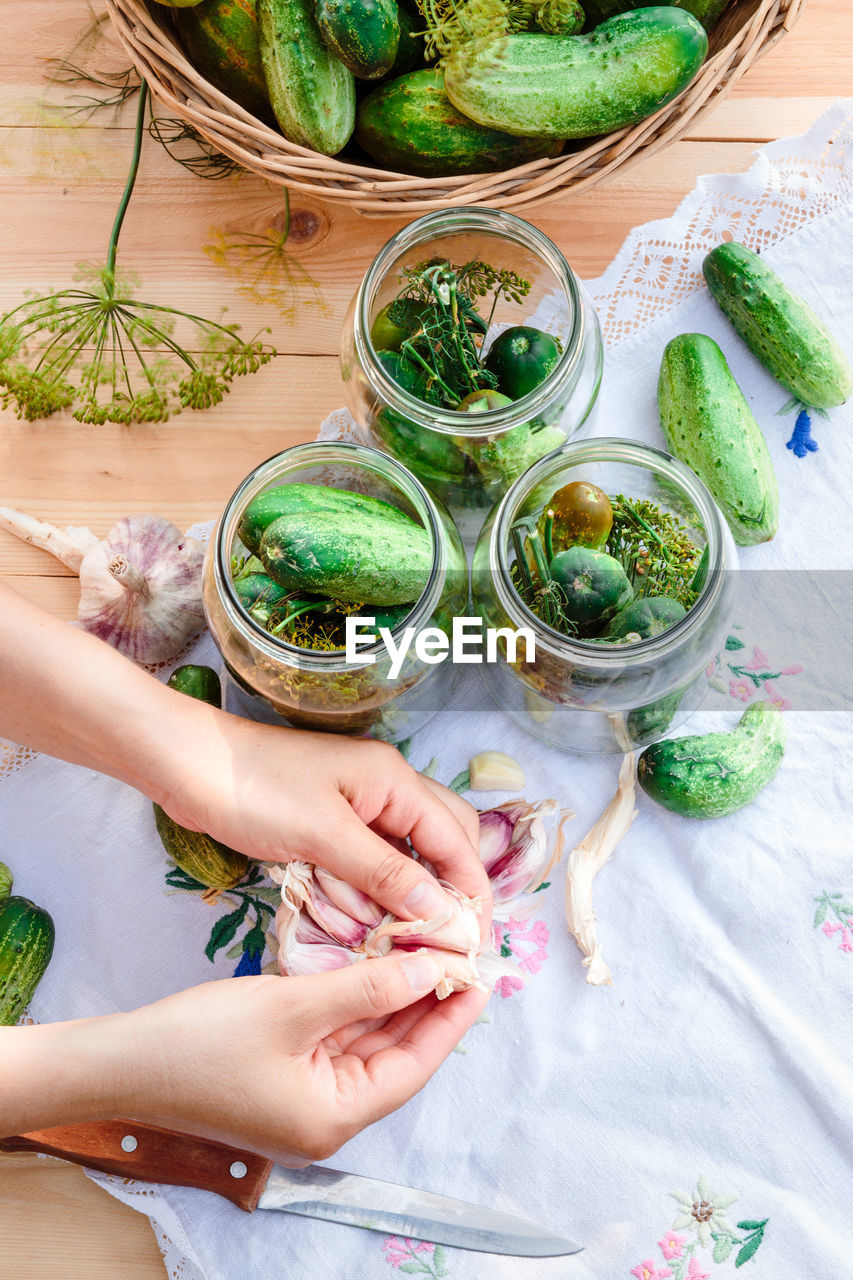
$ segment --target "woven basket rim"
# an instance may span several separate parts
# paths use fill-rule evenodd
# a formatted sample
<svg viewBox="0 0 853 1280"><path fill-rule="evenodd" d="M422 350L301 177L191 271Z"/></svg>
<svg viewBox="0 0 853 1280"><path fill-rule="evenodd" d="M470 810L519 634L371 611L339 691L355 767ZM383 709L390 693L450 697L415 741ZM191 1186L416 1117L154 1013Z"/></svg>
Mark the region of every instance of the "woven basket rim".
<svg viewBox="0 0 853 1280"><path fill-rule="evenodd" d="M424 178L323 155L291 142L212 85L192 66L179 44L177 34L165 29L163 15L156 16L145 0L105 0L118 39L163 107L194 127L210 144L249 172L323 200L340 202L367 215L421 214L457 205L478 205L517 210L547 203L600 182L615 171L673 142L714 107L751 65L789 31L805 8L806 0L733 0L713 32L712 52L689 87L661 110L637 124L594 139L572 151L488 174Z"/></svg>

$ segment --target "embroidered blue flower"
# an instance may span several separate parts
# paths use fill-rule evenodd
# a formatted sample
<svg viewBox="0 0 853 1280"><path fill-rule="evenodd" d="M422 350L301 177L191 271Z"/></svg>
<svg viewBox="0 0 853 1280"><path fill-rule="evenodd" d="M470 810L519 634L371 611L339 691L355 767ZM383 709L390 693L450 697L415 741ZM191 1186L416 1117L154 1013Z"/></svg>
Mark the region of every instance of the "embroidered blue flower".
<svg viewBox="0 0 853 1280"><path fill-rule="evenodd" d="M804 407L798 415L791 438L785 446L799 458L805 458L808 453L817 451L819 446L811 433L811 419L808 411Z"/></svg>
<svg viewBox="0 0 853 1280"><path fill-rule="evenodd" d="M233 975L236 977L250 975L256 975L261 973L261 953L245 950L242 955Z"/></svg>

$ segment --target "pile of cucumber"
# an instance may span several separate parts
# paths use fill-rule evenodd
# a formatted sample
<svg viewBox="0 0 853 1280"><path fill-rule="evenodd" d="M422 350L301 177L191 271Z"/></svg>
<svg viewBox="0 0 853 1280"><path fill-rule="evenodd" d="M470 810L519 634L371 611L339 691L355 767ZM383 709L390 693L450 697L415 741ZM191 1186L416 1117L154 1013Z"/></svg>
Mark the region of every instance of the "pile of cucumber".
<svg viewBox="0 0 853 1280"><path fill-rule="evenodd" d="M439 176L496 171L559 154L566 140L598 136L641 121L680 94L694 78L708 53L707 28L715 21L727 0L677 0L676 4L640 7L632 0L493 0L460 0L445 7L456 35L442 40L435 5L419 0L199 0L160 0L175 9L175 21L188 56L202 75L258 117L275 122L288 140L330 156L346 150L346 158L412 175ZM445 55L437 64L436 44Z"/></svg>
<svg viewBox="0 0 853 1280"><path fill-rule="evenodd" d="M433 541L428 531L396 506L371 496L319 484L293 482L268 489L249 503L239 524L239 537L251 555L232 565L233 587L243 609L256 624L271 635L308 650L344 648L345 617L368 607L377 628L399 626L424 591L433 567Z"/></svg>

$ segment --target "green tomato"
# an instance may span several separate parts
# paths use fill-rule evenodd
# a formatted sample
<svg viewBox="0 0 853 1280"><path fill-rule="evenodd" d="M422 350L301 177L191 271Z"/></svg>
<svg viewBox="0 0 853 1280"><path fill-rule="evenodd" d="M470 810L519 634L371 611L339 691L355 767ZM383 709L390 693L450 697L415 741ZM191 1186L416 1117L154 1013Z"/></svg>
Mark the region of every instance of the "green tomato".
<svg viewBox="0 0 853 1280"><path fill-rule="evenodd" d="M515 402L536 389L554 369L561 356L560 347L551 335L536 328L525 326L514 326L500 333L489 349L484 362L485 367L497 377L499 390Z"/></svg>
<svg viewBox="0 0 853 1280"><path fill-rule="evenodd" d="M562 609L566 617L581 629L590 628L594 624L601 624L626 605L633 598L633 589L619 561L605 553L580 546L574 546L556 555L549 566L550 577L563 589Z"/></svg>
<svg viewBox="0 0 853 1280"><path fill-rule="evenodd" d="M659 597L643 597L632 602L618 612L610 621L604 633L605 637L612 640L626 638L634 632L639 640L657 636L668 629L685 616L686 610L677 600L664 596Z"/></svg>
<svg viewBox="0 0 853 1280"><path fill-rule="evenodd" d="M553 523L551 527L552 544L555 551L566 549L573 545L582 545L598 550L603 548L611 531L613 520L612 505L606 493L594 484L584 481L575 481L557 490L547 504L539 523L540 536L545 537L545 527L549 513L553 513Z"/></svg>
<svg viewBox="0 0 853 1280"><path fill-rule="evenodd" d="M458 404L456 411L470 413L478 413L496 410L510 405L514 402L507 396L495 390L489 389L483 389L468 393Z"/></svg>
<svg viewBox="0 0 853 1280"><path fill-rule="evenodd" d="M384 307L376 316L371 327L370 335L371 343L378 354L382 351L399 352L402 342L413 335L419 327L426 309L426 304L410 299L395 299ZM395 320L390 319L389 312L393 306L395 313Z"/></svg>

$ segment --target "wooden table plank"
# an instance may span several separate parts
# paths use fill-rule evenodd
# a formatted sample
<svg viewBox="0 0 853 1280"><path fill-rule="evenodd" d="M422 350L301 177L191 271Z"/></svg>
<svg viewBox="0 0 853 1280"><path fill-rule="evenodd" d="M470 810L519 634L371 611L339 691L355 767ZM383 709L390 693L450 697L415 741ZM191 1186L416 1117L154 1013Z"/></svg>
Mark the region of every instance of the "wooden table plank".
<svg viewBox="0 0 853 1280"><path fill-rule="evenodd" d="M294 197L297 231L289 247L319 284L326 310L303 303L295 325L276 308L238 296L240 282L203 253L215 230L263 232L281 210L281 194L253 176L211 184L189 177L152 144L146 144L140 178L122 239L120 262L143 277L146 297L170 301L215 317L223 303L248 332L269 324L280 356L256 376L236 385L224 404L202 415L186 413L169 424L132 428L81 426L65 415L32 425L0 412L0 502L61 523L87 524L100 533L125 512L156 509L183 526L215 515L242 476L259 460L298 440L312 438L323 416L343 400L337 369L338 336L348 300L371 257L403 219L364 220L342 208ZM62 110L44 105L46 57L66 55L90 18L80 0L6 0L0 59L0 219L0 309L16 304L26 288L60 287L81 259L101 260L128 162L132 112L71 129ZM581 276L589 278L602 272L634 225L669 215L702 173L744 171L760 142L803 132L837 95L850 94L851 13L848 0L810 0L796 29L749 72L728 97L680 143L579 196L571 196L531 218L558 243ZM72 1166L27 1156L0 1157L0 1271L21 1280L163 1280L162 1261L147 1220L105 1195ZM65 618L74 617L78 592L76 579L48 556L1 534L0 574L30 598ZM53 88L52 102L70 101L72 90Z"/></svg>

